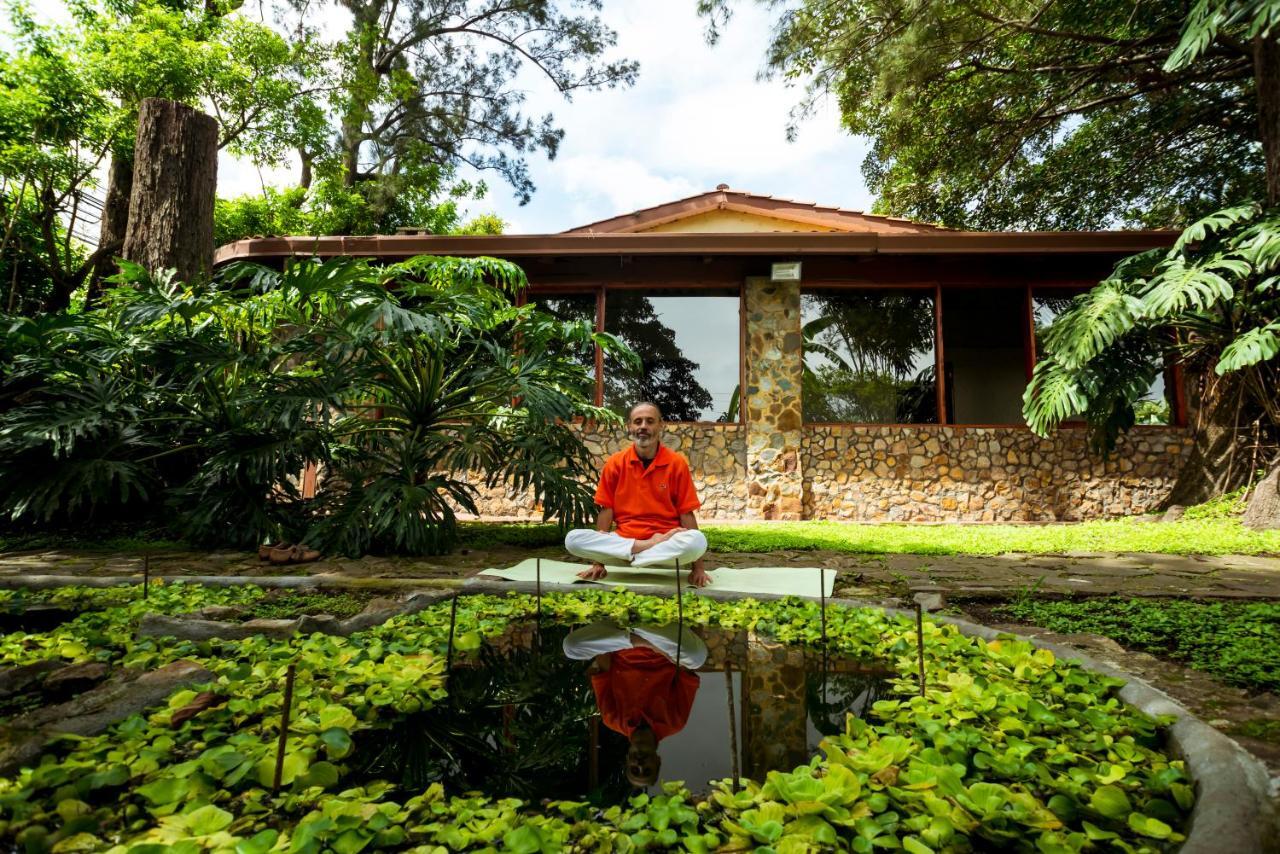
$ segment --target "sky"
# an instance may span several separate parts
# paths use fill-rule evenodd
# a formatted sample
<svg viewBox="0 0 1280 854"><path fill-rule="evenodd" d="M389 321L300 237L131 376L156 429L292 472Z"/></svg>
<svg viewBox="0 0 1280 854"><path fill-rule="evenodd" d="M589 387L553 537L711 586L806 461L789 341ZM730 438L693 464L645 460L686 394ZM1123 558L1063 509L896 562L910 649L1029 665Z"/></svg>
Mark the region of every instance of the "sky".
<svg viewBox="0 0 1280 854"><path fill-rule="evenodd" d="M795 143L785 140L789 112L803 93L780 82L758 80L771 28L770 16L753 2L738 2L733 19L714 48L705 44L705 22L695 14L696 0L605 0L601 17L619 34L615 55L640 61L640 75L634 88L577 93L569 103L544 79L526 77L527 108L534 116L550 112L566 133L555 161L539 153L528 161L537 190L530 204L519 206L510 187L497 175L487 175L488 197L467 204L469 214L496 213L507 223L507 233L551 233L641 208L708 191L722 182L741 190L854 209L869 209L872 200L859 169L869 143L842 130L834 103L803 123ZM220 164L220 196L259 192L262 180L287 182L297 174L293 169L274 175L226 158Z"/></svg>

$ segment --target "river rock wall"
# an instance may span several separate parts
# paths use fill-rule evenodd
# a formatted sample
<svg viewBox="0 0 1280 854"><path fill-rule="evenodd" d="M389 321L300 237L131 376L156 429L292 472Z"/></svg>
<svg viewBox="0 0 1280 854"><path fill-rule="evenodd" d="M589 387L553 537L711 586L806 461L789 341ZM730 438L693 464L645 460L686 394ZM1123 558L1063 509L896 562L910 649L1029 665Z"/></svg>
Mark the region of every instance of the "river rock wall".
<svg viewBox="0 0 1280 854"><path fill-rule="evenodd" d="M1090 450L1084 429L1064 428L1045 440L1022 428L921 426L806 425L802 456L805 478L805 518L881 521L1068 521L1129 515L1153 511L1169 491L1181 461L1191 446L1185 430L1174 428L1136 428L1106 460Z"/></svg>

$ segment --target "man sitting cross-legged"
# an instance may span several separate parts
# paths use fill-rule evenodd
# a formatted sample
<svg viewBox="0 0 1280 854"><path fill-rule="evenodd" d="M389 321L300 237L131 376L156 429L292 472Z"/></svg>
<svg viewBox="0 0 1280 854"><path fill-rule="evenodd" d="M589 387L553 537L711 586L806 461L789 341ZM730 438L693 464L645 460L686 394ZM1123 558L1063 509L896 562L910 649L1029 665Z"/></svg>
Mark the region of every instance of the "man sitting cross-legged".
<svg viewBox="0 0 1280 854"><path fill-rule="evenodd" d="M656 404L645 402L634 405L628 415L628 432L634 443L605 462L594 500L601 508L595 530L575 529L566 536L565 547L571 554L592 561L591 568L578 574L580 578L595 580L606 576L605 562L645 566L690 566L689 583L700 588L711 583L701 559L707 548L707 539L698 529L694 512L700 505L685 457L661 445L663 425L661 413Z"/></svg>

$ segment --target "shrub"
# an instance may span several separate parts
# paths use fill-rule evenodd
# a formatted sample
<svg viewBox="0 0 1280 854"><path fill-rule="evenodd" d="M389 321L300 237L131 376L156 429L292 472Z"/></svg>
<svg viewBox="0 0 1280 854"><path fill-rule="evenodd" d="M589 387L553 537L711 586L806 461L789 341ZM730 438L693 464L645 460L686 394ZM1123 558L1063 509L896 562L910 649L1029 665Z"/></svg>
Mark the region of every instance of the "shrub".
<svg viewBox="0 0 1280 854"><path fill-rule="evenodd" d="M382 269L351 259L293 261L282 272L249 265L227 269L211 284L185 284L129 264L100 309L83 314L8 319L0 397L0 512L13 524L60 524L87 519L161 519L194 543L247 547L270 537L298 538L352 555L378 549L420 554L446 550L455 538L455 507L473 511L477 482L531 490L545 508L545 517L564 524L584 521L590 513L594 461L567 421L577 416L615 420L582 396L584 368L561 356L557 341L588 343L596 337L588 324L561 321L513 301L525 278L516 266L493 259L418 258ZM297 477L307 464L323 465L328 475L316 502L303 502ZM601 345L627 358L611 338Z"/></svg>

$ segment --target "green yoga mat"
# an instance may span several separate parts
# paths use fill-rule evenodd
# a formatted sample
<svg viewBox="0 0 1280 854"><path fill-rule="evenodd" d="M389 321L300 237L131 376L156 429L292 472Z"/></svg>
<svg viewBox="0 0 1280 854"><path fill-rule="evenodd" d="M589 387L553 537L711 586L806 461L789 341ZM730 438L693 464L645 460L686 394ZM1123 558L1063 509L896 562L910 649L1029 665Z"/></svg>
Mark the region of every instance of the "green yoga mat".
<svg viewBox="0 0 1280 854"><path fill-rule="evenodd" d="M753 594L765 594L819 596L819 573L821 573L822 593L832 596L836 573L834 569L820 569L816 567L766 567L734 568L723 567L709 571L712 582L708 589ZM588 568L588 565L543 559L541 563L541 580L546 583L636 587L672 587L675 570L647 567L608 567L608 576L598 581L587 581L577 578L577 573ZM537 579L536 559L529 558L507 569L487 569L479 573L480 577L532 582ZM687 575L687 570L681 569L682 581Z"/></svg>

